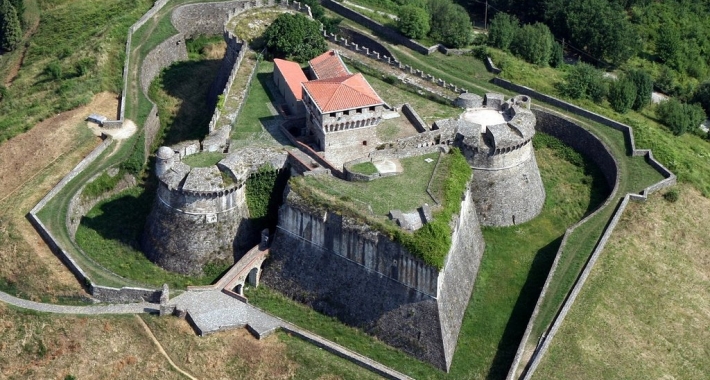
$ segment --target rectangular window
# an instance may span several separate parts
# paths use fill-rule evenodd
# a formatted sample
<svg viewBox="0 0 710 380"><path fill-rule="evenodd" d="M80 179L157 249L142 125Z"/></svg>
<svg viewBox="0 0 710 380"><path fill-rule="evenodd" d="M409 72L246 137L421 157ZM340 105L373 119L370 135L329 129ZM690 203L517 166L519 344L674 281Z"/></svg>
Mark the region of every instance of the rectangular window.
<svg viewBox="0 0 710 380"><path fill-rule="evenodd" d="M332 117L336 117L336 113L330 113L329 116Z"/></svg>
<svg viewBox="0 0 710 380"><path fill-rule="evenodd" d="M374 112L375 111L375 107L374 106L370 106L372 107L369 107L369 111Z"/></svg>

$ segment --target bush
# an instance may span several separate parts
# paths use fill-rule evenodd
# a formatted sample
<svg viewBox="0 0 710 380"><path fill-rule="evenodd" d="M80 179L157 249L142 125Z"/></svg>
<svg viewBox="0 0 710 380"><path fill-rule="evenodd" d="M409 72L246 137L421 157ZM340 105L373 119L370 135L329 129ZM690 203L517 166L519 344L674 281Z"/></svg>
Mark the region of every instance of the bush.
<svg viewBox="0 0 710 380"><path fill-rule="evenodd" d="M634 104L637 94L637 88L633 81L625 76L624 76L611 83L609 90L608 99L612 108L617 112L622 113L626 113Z"/></svg>
<svg viewBox="0 0 710 380"><path fill-rule="evenodd" d="M574 99L590 99L596 102L601 102L606 95L608 90L606 82L603 77L603 73L592 66L588 64L580 62L571 69L567 74L564 82L561 86L561 91L564 95Z"/></svg>
<svg viewBox="0 0 710 380"><path fill-rule="evenodd" d="M710 115L710 81L706 81L701 84L696 90L693 97L693 101L698 103L704 110L707 115Z"/></svg>
<svg viewBox="0 0 710 380"><path fill-rule="evenodd" d="M696 130L706 117L704 110L699 105L682 103L674 98L672 98L659 104L656 113L661 122L669 128L674 135L681 135L688 131Z"/></svg>
<svg viewBox="0 0 710 380"><path fill-rule="evenodd" d="M455 4L450 0L430 0L428 6L431 17L430 22L430 31L429 36L448 47L457 48L463 47L469 44L472 38L471 23L468 13L462 6Z"/></svg>
<svg viewBox="0 0 710 380"><path fill-rule="evenodd" d="M528 62L536 65L543 66L548 64L552 51L554 39L549 29L545 24L540 23L536 23L532 25L528 24L517 30L514 41L510 44L510 50L516 55Z"/></svg>
<svg viewBox="0 0 710 380"><path fill-rule="evenodd" d="M520 28L518 19L514 16L502 12L495 14L495 17L491 20L488 32L488 45L504 50L509 50L510 46L514 39L517 32Z"/></svg>
<svg viewBox="0 0 710 380"><path fill-rule="evenodd" d="M554 40L553 44L551 54L550 53L549 65L554 68L558 67L564 63L564 51L562 45Z"/></svg>
<svg viewBox="0 0 710 380"><path fill-rule="evenodd" d="M429 32L430 28L429 19L429 14L424 9L414 6L406 5L399 8L397 25L401 33L410 38L417 39L425 37Z"/></svg>
<svg viewBox="0 0 710 380"><path fill-rule="evenodd" d="M54 80L58 80L62 78L62 69L60 63L57 61L53 61L48 64L45 69L44 72L48 77Z"/></svg>
<svg viewBox="0 0 710 380"><path fill-rule="evenodd" d="M679 199L679 191L676 189L671 189L663 195L664 199L670 203L674 203L678 201Z"/></svg>
<svg viewBox="0 0 710 380"><path fill-rule="evenodd" d="M0 0L0 50L11 51L15 49L18 46L22 39L22 31L16 8L7 0Z"/></svg>

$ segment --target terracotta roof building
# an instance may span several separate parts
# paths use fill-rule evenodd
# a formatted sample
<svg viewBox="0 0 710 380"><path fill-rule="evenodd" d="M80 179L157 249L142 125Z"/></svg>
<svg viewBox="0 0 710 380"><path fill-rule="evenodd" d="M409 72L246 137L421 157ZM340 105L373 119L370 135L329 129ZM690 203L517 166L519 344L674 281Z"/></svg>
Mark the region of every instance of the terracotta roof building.
<svg viewBox="0 0 710 380"><path fill-rule="evenodd" d="M337 51L331 50L309 61L312 80L304 80L303 73L297 63L281 60L275 60L274 80L289 104L292 100L299 103L299 107L304 110L306 118L305 135L312 137L314 149L321 152L333 165L340 166L345 162L365 155L374 149L378 142L375 128L382 119L385 103L360 73L352 74L345 65ZM299 91L294 88L294 83L300 83Z"/></svg>
<svg viewBox="0 0 710 380"><path fill-rule="evenodd" d="M274 68L273 79L281 94L285 99L290 113L296 115L301 115L305 113L305 109L302 103L302 90L301 83L309 81L298 63L276 58L274 61Z"/></svg>

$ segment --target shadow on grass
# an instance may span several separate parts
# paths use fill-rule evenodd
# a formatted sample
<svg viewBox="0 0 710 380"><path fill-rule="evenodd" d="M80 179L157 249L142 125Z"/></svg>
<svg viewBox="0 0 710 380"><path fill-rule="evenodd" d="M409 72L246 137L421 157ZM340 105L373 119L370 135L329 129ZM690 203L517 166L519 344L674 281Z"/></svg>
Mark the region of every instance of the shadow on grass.
<svg viewBox="0 0 710 380"><path fill-rule="evenodd" d="M101 205L99 215L93 216L83 216L81 224L92 230L96 231L104 239L117 241L140 251L140 239L149 213L154 199L154 190L146 189L137 196L130 194L126 194Z"/></svg>
<svg viewBox="0 0 710 380"><path fill-rule="evenodd" d="M538 250L528 273L527 279L521 290L498 346L487 379L505 379L534 308L562 240L563 235Z"/></svg>
<svg viewBox="0 0 710 380"><path fill-rule="evenodd" d="M221 60L202 60L177 62L165 70L157 80L159 88L164 94L159 95L152 91L151 97L158 103L163 137L163 145L173 145L182 141L200 139L204 138L209 132L208 128L214 109L207 104L208 92L221 65ZM165 94L177 100L179 105L176 109L172 110L165 104L171 102L165 98Z"/></svg>

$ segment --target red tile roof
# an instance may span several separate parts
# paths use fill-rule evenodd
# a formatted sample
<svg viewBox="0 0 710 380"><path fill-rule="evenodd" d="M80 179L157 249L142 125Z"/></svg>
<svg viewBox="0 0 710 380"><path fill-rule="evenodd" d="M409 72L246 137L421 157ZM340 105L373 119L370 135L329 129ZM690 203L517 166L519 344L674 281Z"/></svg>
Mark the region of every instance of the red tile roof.
<svg viewBox="0 0 710 380"><path fill-rule="evenodd" d="M318 56L309 61L309 65L318 79L332 78L345 76L351 74L342 61L338 53L334 50L330 50Z"/></svg>
<svg viewBox="0 0 710 380"><path fill-rule="evenodd" d="M290 90L295 96L296 100L302 100L302 90L301 83L309 81L298 63L276 58L274 60L275 66L284 78Z"/></svg>
<svg viewBox="0 0 710 380"><path fill-rule="evenodd" d="M303 86L310 97L315 103L322 113L327 113L356 108L381 105L385 102L380 98L361 74L357 73L333 78L321 79L302 83Z"/></svg>

